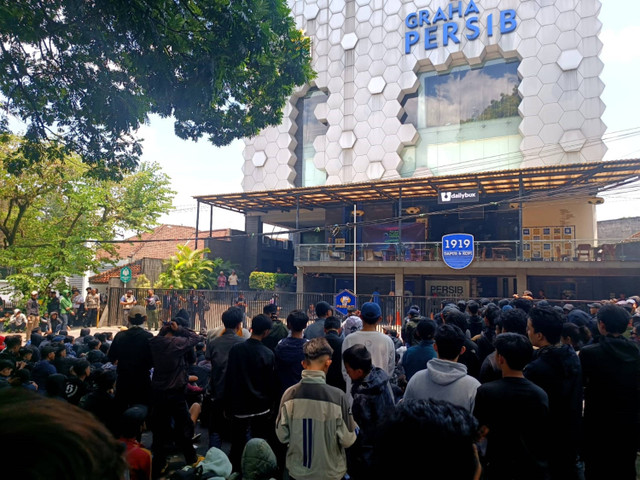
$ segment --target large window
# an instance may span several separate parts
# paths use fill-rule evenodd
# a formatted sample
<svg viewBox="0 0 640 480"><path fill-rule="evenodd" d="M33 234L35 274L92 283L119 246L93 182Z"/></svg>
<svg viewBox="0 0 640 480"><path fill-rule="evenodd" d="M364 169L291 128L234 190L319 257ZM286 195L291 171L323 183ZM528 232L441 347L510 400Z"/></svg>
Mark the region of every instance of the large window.
<svg viewBox="0 0 640 480"><path fill-rule="evenodd" d="M463 173L520 167L522 158L520 147L521 137L518 131L520 120L518 109L520 99L517 90L520 81L517 74L518 62L501 59L486 62L481 68L457 67L445 74L426 72L419 75L420 85L416 93L405 97L403 104L405 113L402 119L403 123L412 123L418 130L420 139L417 145L403 149L403 165L401 171L402 177Z"/></svg>
<svg viewBox="0 0 640 480"><path fill-rule="evenodd" d="M295 151L297 160L296 165L296 176L295 185L299 187L324 185L326 182L326 173L316 168L313 161L316 152L313 143L316 137L325 134L327 130L327 126L317 120L314 114L314 110L318 104L326 102L327 98L325 93L317 89L311 89L306 95L298 100L297 105L298 112L297 123L298 129L296 133L297 145Z"/></svg>

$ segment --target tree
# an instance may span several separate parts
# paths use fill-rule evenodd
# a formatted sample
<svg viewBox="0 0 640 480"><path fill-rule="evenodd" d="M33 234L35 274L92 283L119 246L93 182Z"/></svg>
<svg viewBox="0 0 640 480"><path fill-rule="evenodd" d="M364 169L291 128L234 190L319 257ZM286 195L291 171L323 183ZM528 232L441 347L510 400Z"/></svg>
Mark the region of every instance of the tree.
<svg viewBox="0 0 640 480"><path fill-rule="evenodd" d="M96 269L101 261L95 254L100 249L117 255L112 240L121 231L145 232L155 226L160 215L170 209L173 195L168 177L160 171L158 165L142 163L134 172L125 175L121 182L99 179L88 175L90 168L76 156L62 156L58 151L47 161L35 164L18 175L10 175L7 170L7 162L20 156L21 139L14 138L0 146L0 220L0 265L10 268L11 273L7 278L19 291L41 290L65 277Z"/></svg>
<svg viewBox="0 0 640 480"><path fill-rule="evenodd" d="M156 288L172 288L183 289L192 288L194 289L211 287L210 281L210 277L214 270L214 262L205 257L205 254L210 253L210 249L206 248L193 250L186 245L178 245L176 254L164 263L168 268L158 276L159 278L155 285Z"/></svg>
<svg viewBox="0 0 640 480"><path fill-rule="evenodd" d="M9 131L8 117L16 117L27 125L21 156L8 166L9 171L16 172L52 156L45 145L61 146L63 155L75 151L85 163L93 165L92 174L117 177L137 164L142 149L134 133L151 113L175 117L175 132L180 138L196 140L206 135L214 145L226 145L236 138L256 135L263 127L280 123L285 102L295 87L309 81L313 75L310 65L309 40L296 28L285 0L244 0L236 2L220 0L65 0L2 0L0 6L0 104L5 115L0 128Z"/></svg>

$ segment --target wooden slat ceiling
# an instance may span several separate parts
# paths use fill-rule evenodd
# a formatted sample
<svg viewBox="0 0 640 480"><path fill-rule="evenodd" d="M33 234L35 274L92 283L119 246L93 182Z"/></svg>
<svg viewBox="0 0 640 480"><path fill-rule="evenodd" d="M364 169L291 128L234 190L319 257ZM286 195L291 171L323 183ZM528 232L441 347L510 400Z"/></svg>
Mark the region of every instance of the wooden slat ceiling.
<svg viewBox="0 0 640 480"><path fill-rule="evenodd" d="M580 186L591 187L596 190L620 183L640 178L640 159L631 159L592 163L538 167L518 170L508 170L452 175L374 181L363 183L357 183L288 189L199 196L194 197L197 201L217 207L242 213L253 212L265 212L271 210L292 210L299 203L300 208L322 208L334 206L396 201L401 194L403 199L435 199L440 191L467 189L477 189L484 195L518 193L521 181L524 193Z"/></svg>

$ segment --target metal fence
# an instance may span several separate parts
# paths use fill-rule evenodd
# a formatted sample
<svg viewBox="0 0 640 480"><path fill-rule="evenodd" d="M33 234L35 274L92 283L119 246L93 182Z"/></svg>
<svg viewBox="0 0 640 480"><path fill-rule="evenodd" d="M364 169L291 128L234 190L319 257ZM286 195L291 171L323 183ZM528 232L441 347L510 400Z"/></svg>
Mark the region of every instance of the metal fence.
<svg viewBox="0 0 640 480"><path fill-rule="evenodd" d="M239 292L215 290L197 290L198 294L202 292L209 305L210 309L204 313L206 330L210 330L222 326L221 316L224 311L237 303L240 294L244 295L244 302L246 306L246 314L248 319L263 312L264 305L275 302L279 308L279 318L286 318L289 312L295 309L300 309L308 313L311 319L315 318L314 307L321 300L335 306L335 295L330 293L303 293L260 291L247 291ZM376 300L381 307L383 315L383 325L398 326L411 305L418 305L423 316L430 317L439 312L443 303L456 303L460 298L405 296L390 296L382 295L372 298L371 294L357 296L357 306L361 307L365 302ZM132 290L139 305L145 305L144 299L147 295L147 289L130 289L111 287L108 294L108 304L107 319L102 319L101 325L115 326L124 325L124 313L120 304L120 300L127 290ZM171 295L175 292L180 300L179 307L189 311L189 290L167 290L157 289L153 291L160 299L162 304L165 295ZM548 300L549 304L562 306L568 303L582 310L589 311L588 304L598 300ZM160 309L159 315L162 320L178 313ZM191 325L197 329L201 328L199 317L195 315L195 322ZM498 299L490 299L497 303Z"/></svg>

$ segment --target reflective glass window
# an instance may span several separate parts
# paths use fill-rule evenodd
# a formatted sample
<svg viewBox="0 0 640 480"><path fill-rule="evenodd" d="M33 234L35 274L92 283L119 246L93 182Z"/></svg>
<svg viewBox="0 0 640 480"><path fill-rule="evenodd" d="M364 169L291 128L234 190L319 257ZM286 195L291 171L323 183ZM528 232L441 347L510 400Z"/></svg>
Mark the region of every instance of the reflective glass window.
<svg viewBox="0 0 640 480"><path fill-rule="evenodd" d="M297 122L298 128L296 135L297 145L295 151L297 160L296 167L296 178L295 185L303 187L308 186L325 185L327 176L325 172L315 167L313 160L316 153L313 143L316 137L326 133L328 127L316 119L314 111L318 104L326 102L327 96L325 93L317 89L311 89L308 93L297 102L298 116Z"/></svg>
<svg viewBox="0 0 640 480"><path fill-rule="evenodd" d="M479 68L466 66L453 68L448 73L426 72L419 74L420 84L417 93L406 96L403 103L405 113L402 119L403 123L412 123L418 131L420 139L417 145L404 148L402 153L403 161L401 172L403 177L450 174L513 168L518 168L522 160L520 149L521 138L518 129L521 120L518 111L520 99L517 89L520 81L517 72L519 62L500 59L487 62Z"/></svg>

